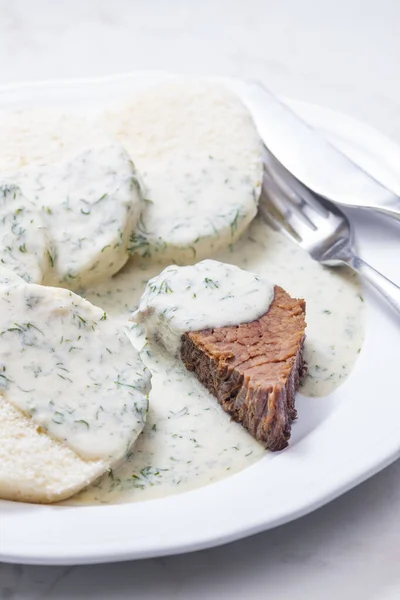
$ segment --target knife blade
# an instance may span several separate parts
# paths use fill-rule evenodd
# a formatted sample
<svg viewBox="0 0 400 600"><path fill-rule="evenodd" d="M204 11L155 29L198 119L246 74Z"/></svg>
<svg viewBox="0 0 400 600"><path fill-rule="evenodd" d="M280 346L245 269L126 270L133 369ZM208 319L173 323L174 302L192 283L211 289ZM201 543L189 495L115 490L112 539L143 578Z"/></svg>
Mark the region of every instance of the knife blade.
<svg viewBox="0 0 400 600"><path fill-rule="evenodd" d="M244 100L252 114L260 135L266 147L284 167L294 175L298 180L315 193L329 200L345 206L374 209L400 220L400 198L385 187L332 145L324 136L305 122L282 101L258 82L252 82L246 86Z"/></svg>

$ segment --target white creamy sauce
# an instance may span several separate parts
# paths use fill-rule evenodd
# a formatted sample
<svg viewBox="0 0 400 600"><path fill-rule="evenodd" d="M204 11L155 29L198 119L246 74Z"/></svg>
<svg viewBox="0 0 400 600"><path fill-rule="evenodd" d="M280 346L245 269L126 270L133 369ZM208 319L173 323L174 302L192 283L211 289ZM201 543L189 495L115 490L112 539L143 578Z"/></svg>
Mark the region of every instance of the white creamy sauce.
<svg viewBox="0 0 400 600"><path fill-rule="evenodd" d="M137 252L145 256L162 255L163 260L177 259L181 262L191 262L198 257L209 256L218 249L225 247L236 241L257 213L258 195L249 176L243 170L207 155L199 156L187 155L171 161L157 161L141 172L146 190L146 202L139 226L132 238L130 249L131 254ZM171 204L175 207L171 213Z"/></svg>
<svg viewBox="0 0 400 600"><path fill-rule="evenodd" d="M217 402L181 363L164 354L156 347L146 346L142 353L143 359L152 371L152 389L149 396L150 406L148 421L129 458L120 468L107 475L68 502L73 504L139 501L185 491L216 481L241 470L264 456L265 450L239 425L230 421ZM305 351L309 372L299 391L307 396L324 396L341 384L350 373L359 354L363 341L363 299L357 277L349 270L324 268L282 235L273 231L257 217L239 243L214 257L218 260L236 264L284 287L292 296L305 298L307 305L306 317L307 323ZM122 271L110 281L85 291L85 296L96 304L100 305L123 324L127 324L132 312L136 309L148 280L158 274L162 267L158 264L138 259L130 261ZM136 327L130 332L136 346L145 344L145 338Z"/></svg>
<svg viewBox="0 0 400 600"><path fill-rule="evenodd" d="M32 202L22 194L20 188L15 185L0 181L0 261L2 265L12 270L21 277L28 282L41 283L50 266L49 258L53 251L53 245L49 233L41 216Z"/></svg>
<svg viewBox="0 0 400 600"><path fill-rule="evenodd" d="M363 325L364 312L362 290L358 277L354 272L346 268L327 268L314 261L307 253L282 235L272 230L257 217L245 237L232 249L218 255L219 260L232 262L244 269L248 269L268 278L288 291L292 297L302 298L306 299L306 337L304 358L308 365L308 373L299 390L307 396L323 396L328 394L344 381L351 371L362 347L364 334Z"/></svg>
<svg viewBox="0 0 400 600"><path fill-rule="evenodd" d="M107 317L105 312L67 290L27 284L18 284L0 289L0 393L52 436L63 442L83 458L105 458L115 465L123 460L144 426L148 404L147 396L150 386L150 376L130 342L123 328Z"/></svg>
<svg viewBox="0 0 400 600"><path fill-rule="evenodd" d="M172 355L179 355L182 334L189 331L198 331L210 328L241 324L255 320L267 312L274 296L274 285L266 279L232 265L212 260L204 260L191 266L179 267L175 265L167 267L156 277L149 280L137 310L132 315L132 321L144 324L147 337L161 342Z"/></svg>
<svg viewBox="0 0 400 600"><path fill-rule="evenodd" d="M143 179L147 203L138 230L132 240L131 252L145 256L162 254L162 260L188 262L201 259L237 240L256 214L262 179L262 146L250 114L237 96L222 86L203 81L202 80L179 79L155 86L136 95L129 104L107 111L101 118L102 125L123 144L136 164Z"/></svg>
<svg viewBox="0 0 400 600"><path fill-rule="evenodd" d="M132 233L138 221L142 205L141 190L133 163L120 145L115 144L83 151L70 160L53 165L23 169L8 177L9 182L17 182L37 213L34 217L44 222L52 242L52 248L46 250L46 260L50 265L42 278L36 281L73 288L104 278L109 277L120 270L128 258L128 247Z"/></svg>
<svg viewBox="0 0 400 600"><path fill-rule="evenodd" d="M106 475L78 495L68 500L68 504L102 503L145 500L182 492L217 481L246 467L263 457L265 450L239 425L230 420L216 401L195 378L188 373L182 363L161 352L158 347L146 347L145 354L141 355L152 372L152 386L148 418L144 429L126 462L119 468Z"/></svg>

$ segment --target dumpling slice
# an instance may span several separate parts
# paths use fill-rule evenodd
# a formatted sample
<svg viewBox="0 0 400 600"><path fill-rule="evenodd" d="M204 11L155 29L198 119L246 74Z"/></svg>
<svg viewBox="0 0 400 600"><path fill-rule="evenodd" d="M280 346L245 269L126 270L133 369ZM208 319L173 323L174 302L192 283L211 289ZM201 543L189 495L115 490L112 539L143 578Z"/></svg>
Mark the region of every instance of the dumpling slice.
<svg viewBox="0 0 400 600"><path fill-rule="evenodd" d="M43 247L42 225L48 228L49 237L54 242L45 254L47 266L44 283L76 289L99 280L107 278L118 272L128 259L128 247L132 233L136 227L142 207L142 196L135 167L123 147L89 117L55 110L0 111L0 134L2 141L0 149L0 178L13 188L19 187L23 196L35 204L37 211L31 222L32 237ZM21 256L13 250L12 264L22 263L20 274L27 260L23 261L24 241L16 247L22 246ZM43 282L38 276L40 269L31 274L26 268L23 274L28 281ZM24 214L19 214L19 220L30 214L25 203ZM29 231L25 224L22 229Z"/></svg>
<svg viewBox="0 0 400 600"><path fill-rule="evenodd" d="M191 262L207 256L236 241L256 215L262 180L262 145L251 116L238 97L223 86L203 80L177 78L138 93L127 105L106 111L101 120L102 126L125 146L140 171L145 187L145 205L138 227L131 240L130 251L145 256L161 257L165 261Z"/></svg>
<svg viewBox="0 0 400 600"><path fill-rule="evenodd" d="M28 282L41 283L47 275L51 267L51 258L54 252L52 241L40 213L32 202L25 197L18 186L2 181L0 185L0 263Z"/></svg>
<svg viewBox="0 0 400 600"><path fill-rule="evenodd" d="M86 460L81 457L59 441L52 438L32 420L0 394L0 499L37 503L51 503L65 499L73 495L97 479L107 470L109 463L103 459Z"/></svg>
<svg viewBox="0 0 400 600"><path fill-rule="evenodd" d="M83 488L107 470L118 466L126 457L143 428L146 419L150 386L150 376L122 328L98 308L67 290L36 285L13 283L0 288L0 497L22 501L51 502L65 498Z"/></svg>
<svg viewBox="0 0 400 600"><path fill-rule="evenodd" d="M18 181L25 194L34 202L52 238L54 250L50 257L52 268L45 279L46 284L63 286L74 289L110 277L121 269L128 259L128 247L131 235L137 224L142 206L141 189L134 165L123 147L117 143L85 150L70 160L37 169L27 169L18 173Z"/></svg>

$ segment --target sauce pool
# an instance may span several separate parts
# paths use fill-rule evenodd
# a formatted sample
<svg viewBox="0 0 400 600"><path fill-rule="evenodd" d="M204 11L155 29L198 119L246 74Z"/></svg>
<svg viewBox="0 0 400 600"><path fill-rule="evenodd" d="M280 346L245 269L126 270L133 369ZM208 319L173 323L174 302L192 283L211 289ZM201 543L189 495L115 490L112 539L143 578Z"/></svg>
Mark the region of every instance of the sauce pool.
<svg viewBox="0 0 400 600"><path fill-rule="evenodd" d="M142 358L153 374L148 421L129 458L119 469L108 474L66 503L71 504L95 504L144 501L194 489L222 479L247 467L264 457L267 452L241 426L231 421L211 395L179 361L168 355L155 345L146 344L145 338L129 320L138 303L149 279L160 273L162 266L136 257L115 277L84 291L84 296L93 303L98 305L129 327L134 345L143 347ZM313 261L306 253L280 234L271 230L260 218L256 218L244 236L237 244L213 257L217 260L233 264L258 274L287 290L292 296L305 298L307 305L307 323L305 351L309 371L299 391L306 396L322 397L334 391L349 376L363 344L363 302L362 291L357 276L346 269L330 270ZM300 418L306 419L307 415L303 413Z"/></svg>

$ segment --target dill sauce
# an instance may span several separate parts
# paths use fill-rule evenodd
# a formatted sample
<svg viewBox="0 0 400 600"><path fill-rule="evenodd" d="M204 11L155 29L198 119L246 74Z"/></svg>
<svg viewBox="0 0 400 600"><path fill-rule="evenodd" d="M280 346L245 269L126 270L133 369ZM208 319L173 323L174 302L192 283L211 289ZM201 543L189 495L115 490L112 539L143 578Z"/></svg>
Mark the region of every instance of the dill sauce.
<svg viewBox="0 0 400 600"><path fill-rule="evenodd" d="M111 280L84 291L85 297L105 310L130 328L130 336L136 347L142 347L141 357L152 372L152 389L150 395L150 407L146 425L127 461L117 470L111 472L70 500L67 504L91 504L142 501L190 490L222 479L247 467L265 455L265 450L239 425L231 421L211 395L181 363L155 345L149 345L136 326L129 322L132 313L137 307L148 280L160 273L161 265L137 258L131 260L121 272ZM270 229L257 217L244 236L237 244L213 257L217 260L233 264L256 273L285 288L292 296L305 298L307 305L307 336L305 346L305 355L309 371L299 391L305 395L315 397L327 395L343 382L350 373L363 344L363 298L357 277L347 269L330 270L313 261L307 254L280 234Z"/></svg>
<svg viewBox="0 0 400 600"><path fill-rule="evenodd" d="M232 265L213 260L204 260L194 265L181 267L174 265L167 267L157 276L149 280L137 310L132 314L132 320L139 324L143 324L148 338L160 341L168 352L175 356L179 356L182 335L189 331L199 331L209 328L228 326L254 321L266 313L274 297L274 285L267 280L255 274Z"/></svg>
<svg viewBox="0 0 400 600"><path fill-rule="evenodd" d="M35 424L85 459L106 459L114 465L121 462L144 427L148 405L147 394L150 387L150 376L127 338L124 328L109 320L106 313L68 290L24 283L2 288L0 298L0 394L32 419Z"/></svg>

